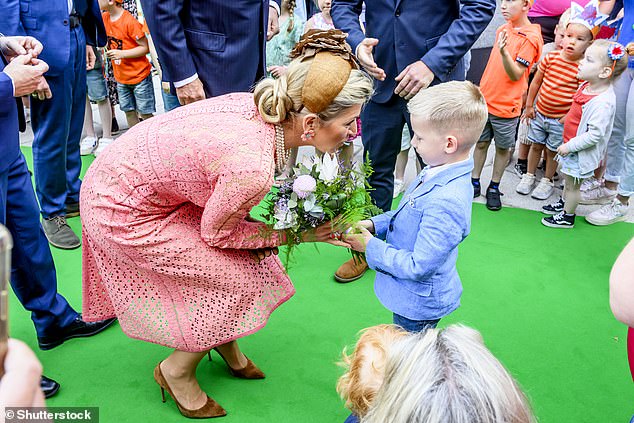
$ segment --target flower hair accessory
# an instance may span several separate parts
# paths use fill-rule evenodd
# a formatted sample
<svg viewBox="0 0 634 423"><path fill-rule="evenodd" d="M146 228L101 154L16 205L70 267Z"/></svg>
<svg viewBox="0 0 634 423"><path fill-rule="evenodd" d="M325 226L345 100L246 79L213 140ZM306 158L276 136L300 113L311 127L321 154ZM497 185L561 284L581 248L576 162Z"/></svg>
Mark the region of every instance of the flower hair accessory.
<svg viewBox="0 0 634 423"><path fill-rule="evenodd" d="M609 18L609 16L600 12L599 9L599 0L592 0L584 7L573 1L571 1L571 18L568 24L579 24L591 31L594 38L600 30L600 26Z"/></svg>
<svg viewBox="0 0 634 423"><path fill-rule="evenodd" d="M616 43L611 43L609 47L608 48L608 55L611 60L616 61L617 61L624 57L625 53L625 49L624 46L619 43L614 42Z"/></svg>
<svg viewBox="0 0 634 423"><path fill-rule="evenodd" d="M305 33L290 54L291 59L299 58L300 62L308 58L314 58L308 71L302 90L302 103L310 112L319 113L326 109L334 100L341 91L347 82L352 69L359 69L359 64L350 47L345 41L347 34L337 29L323 30L313 29Z"/></svg>

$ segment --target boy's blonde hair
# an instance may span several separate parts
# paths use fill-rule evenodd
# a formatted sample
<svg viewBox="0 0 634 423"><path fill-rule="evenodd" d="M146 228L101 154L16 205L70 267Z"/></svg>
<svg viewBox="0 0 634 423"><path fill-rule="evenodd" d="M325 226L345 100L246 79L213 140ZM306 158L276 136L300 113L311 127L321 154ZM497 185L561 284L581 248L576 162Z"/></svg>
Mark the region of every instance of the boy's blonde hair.
<svg viewBox="0 0 634 423"><path fill-rule="evenodd" d="M439 423L443 422L460 423L531 423L535 421L525 396L515 381L504 367L485 346L480 335L476 330L460 325L452 325L444 329L432 329L397 340L389 352L384 381L366 415L360 419L361 423Z"/></svg>
<svg viewBox="0 0 634 423"><path fill-rule="evenodd" d="M454 135L462 146L470 148L477 142L485 126L488 116L486 101L479 88L469 81L451 81L427 88L420 91L409 101L408 108L411 115L423 118L435 128L438 133Z"/></svg>
<svg viewBox="0 0 634 423"><path fill-rule="evenodd" d="M612 73L610 77L613 80L617 78L627 69L628 65L628 54L624 46L619 46L623 50L624 54L620 59L616 60L611 59L608 54L609 49L614 45L621 45L610 40L600 39L595 41L592 45L593 48L599 48L602 52L601 56L603 63L606 67L612 68Z"/></svg>
<svg viewBox="0 0 634 423"><path fill-rule="evenodd" d="M337 384L337 393L345 400L345 404L356 416L361 417L365 415L383 381L388 352L389 348L399 339L407 335L405 331L394 325L385 324L363 329L352 354L348 355L345 348L342 354L342 361L340 365L346 369L346 373L341 376Z"/></svg>

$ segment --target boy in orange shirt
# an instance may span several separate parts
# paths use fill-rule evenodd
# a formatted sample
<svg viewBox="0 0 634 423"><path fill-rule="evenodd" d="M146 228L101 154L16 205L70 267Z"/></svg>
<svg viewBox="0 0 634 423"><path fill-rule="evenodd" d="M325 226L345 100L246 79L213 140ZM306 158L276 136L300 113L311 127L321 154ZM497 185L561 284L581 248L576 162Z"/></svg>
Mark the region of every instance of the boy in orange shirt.
<svg viewBox="0 0 634 423"><path fill-rule="evenodd" d="M121 6L121 0L99 0L99 6L104 12L102 16L108 37L108 50L106 55L111 61L115 78L117 82L117 90L119 97L121 109L125 112L129 128L139 123L139 116L144 120L152 117L155 110L155 102L151 71L151 66L146 56L149 52L148 42L145 36L142 24Z"/></svg>
<svg viewBox="0 0 634 423"><path fill-rule="evenodd" d="M474 168L472 172L472 181L475 198L481 194L480 177L484 165L491 140L495 138L496 150L491 181L486 192L486 205L489 210L497 211L501 209L499 186L502 175L510 157L511 151L515 144L517 129L522 109L522 98L528 87L528 78L531 67L540 58L543 45L540 25L531 24L527 15L533 0L502 0L500 6L503 15L507 22L496 31L497 48L492 51L481 81L481 90L486 100L489 111L489 118L474 152Z"/></svg>

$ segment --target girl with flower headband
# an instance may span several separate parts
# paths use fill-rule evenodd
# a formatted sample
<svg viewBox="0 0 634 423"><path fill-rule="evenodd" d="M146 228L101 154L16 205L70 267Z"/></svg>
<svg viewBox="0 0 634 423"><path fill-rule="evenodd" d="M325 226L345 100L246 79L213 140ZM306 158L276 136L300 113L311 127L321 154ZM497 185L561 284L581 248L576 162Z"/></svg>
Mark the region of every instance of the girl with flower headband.
<svg viewBox="0 0 634 423"><path fill-rule="evenodd" d="M90 321L117 316L123 331L130 337L174 348L172 353L154 368L154 377L162 391L167 390L184 416L198 419L226 415L225 410L202 391L195 376L198 363L212 349L217 349L233 376L248 379L264 378L264 373L240 351L236 340L262 329L272 312L294 294L294 289L279 259L271 253L287 241L281 232L262 238L265 223L253 221L248 214L272 188L275 170L283 170L290 149L304 144L333 152L357 131L356 118L373 91L373 80L359 69L341 32L335 30L314 32L305 37L284 75L277 79L266 78L255 87L255 93L233 93L196 102L136 125L94 161L83 180L81 196L83 223L83 290L84 318ZM345 245L330 238L332 226L328 223L303 234L302 241Z"/></svg>
<svg viewBox="0 0 634 423"><path fill-rule="evenodd" d="M563 144L556 149L562 166L561 171L565 176L565 187L563 195L557 202L543 207L543 212L554 215L541 219L545 226L557 228L574 228L575 212L580 199L580 185L583 180L592 177L604 156L613 125L616 107L616 98L612 83L614 79L619 77L627 67L627 55L623 45L605 40L597 40L586 50L584 58L579 64L578 78L585 81L574 96L572 105L565 119L563 137Z"/></svg>
<svg viewBox="0 0 634 423"><path fill-rule="evenodd" d="M624 15L622 27L618 39L619 43L625 46L629 56L628 69L613 83L616 95L616 114L612 134L608 143L604 181L598 183L590 190L582 193L582 204L606 204L588 215L585 220L596 225L608 225L627 219L629 200L634 194L634 45L634 0L623 0ZM611 8L616 4L615 0L606 0L601 3Z"/></svg>

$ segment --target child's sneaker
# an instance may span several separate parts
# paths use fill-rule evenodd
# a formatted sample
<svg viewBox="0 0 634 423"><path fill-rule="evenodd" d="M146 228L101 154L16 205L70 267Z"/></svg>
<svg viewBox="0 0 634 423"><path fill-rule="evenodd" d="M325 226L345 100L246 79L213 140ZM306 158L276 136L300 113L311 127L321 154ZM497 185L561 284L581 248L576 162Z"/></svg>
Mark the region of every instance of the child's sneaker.
<svg viewBox="0 0 634 423"><path fill-rule="evenodd" d="M583 192L591 190L603 185L603 181L598 179L597 180L594 176L584 180L581 184L580 189L581 192Z"/></svg>
<svg viewBox="0 0 634 423"><path fill-rule="evenodd" d="M395 179L394 182L394 186L393 197L394 199L398 197L404 190L404 181L400 179Z"/></svg>
<svg viewBox="0 0 634 423"><path fill-rule="evenodd" d="M606 204L615 198L617 193L616 190L611 190L602 185L598 185L593 189L581 192L580 204Z"/></svg>
<svg viewBox="0 0 634 423"><path fill-rule="evenodd" d="M103 152L114 140L111 138L100 138L98 144L98 146L94 152L95 156L97 156Z"/></svg>
<svg viewBox="0 0 634 423"><path fill-rule="evenodd" d="M552 216L546 217L541 220L542 224L548 227L559 228L573 228L576 214L567 214L563 211L559 212L559 213Z"/></svg>
<svg viewBox="0 0 634 423"><path fill-rule="evenodd" d="M557 202L546 205L542 207L542 212L546 214L552 215L556 215L564 210L564 202L562 198L560 197Z"/></svg>
<svg viewBox="0 0 634 423"><path fill-rule="evenodd" d="M98 144L98 141L96 137L92 136L87 136L80 141L80 155L83 156L92 154L96 149Z"/></svg>
<svg viewBox="0 0 634 423"><path fill-rule="evenodd" d="M601 226L609 225L617 222L626 220L627 216L628 206L622 204L616 197L612 202L591 213L586 217L586 221L594 225Z"/></svg>
<svg viewBox="0 0 634 423"><path fill-rule="evenodd" d="M517 192L524 195L528 195L532 190L535 180L535 175L533 175L529 173L525 173L516 188Z"/></svg>
<svg viewBox="0 0 634 423"><path fill-rule="evenodd" d="M472 180L472 184L474 192L474 198L476 198L480 196L481 194L481 185L479 181L477 182L476 182Z"/></svg>
<svg viewBox="0 0 634 423"><path fill-rule="evenodd" d="M532 191L531 197L540 200L545 200L549 198L552 194L554 189L554 183L547 178L542 178L536 188Z"/></svg>
<svg viewBox="0 0 634 423"><path fill-rule="evenodd" d="M516 162L516 163L514 166L514 170L517 176L521 178L523 177L523 175L527 173L527 165L526 163L522 163Z"/></svg>
<svg viewBox="0 0 634 423"><path fill-rule="evenodd" d="M498 189L492 188L488 188L486 194L486 206L489 210L494 211L499 211L502 207L500 196L503 195Z"/></svg>

